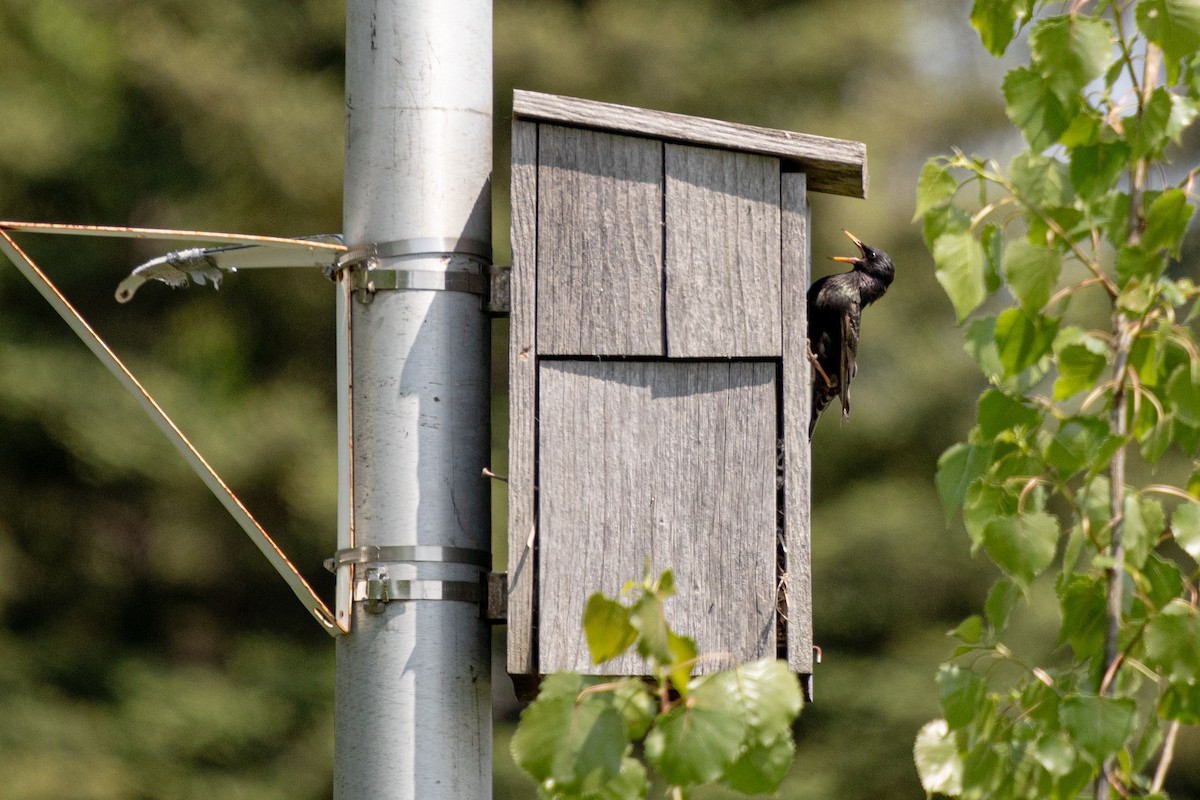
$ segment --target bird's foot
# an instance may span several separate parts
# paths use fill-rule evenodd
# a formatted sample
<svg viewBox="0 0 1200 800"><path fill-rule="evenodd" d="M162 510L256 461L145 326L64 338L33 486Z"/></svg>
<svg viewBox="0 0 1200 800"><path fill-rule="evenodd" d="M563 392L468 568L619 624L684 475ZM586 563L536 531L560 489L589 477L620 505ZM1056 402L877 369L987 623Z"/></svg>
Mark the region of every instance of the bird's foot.
<svg viewBox="0 0 1200 800"><path fill-rule="evenodd" d="M819 362L818 358L813 352L811 348L811 343L806 340L806 345L807 357L828 388L833 388L834 384Z"/></svg>

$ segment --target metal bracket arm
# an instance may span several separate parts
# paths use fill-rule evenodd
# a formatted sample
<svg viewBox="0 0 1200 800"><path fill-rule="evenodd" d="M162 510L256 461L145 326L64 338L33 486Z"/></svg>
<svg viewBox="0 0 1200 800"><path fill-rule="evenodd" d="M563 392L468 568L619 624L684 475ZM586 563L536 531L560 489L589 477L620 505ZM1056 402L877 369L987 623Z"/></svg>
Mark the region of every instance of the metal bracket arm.
<svg viewBox="0 0 1200 800"><path fill-rule="evenodd" d="M336 636L342 631L333 614L276 543L133 374L38 266L9 235L9 230L49 233L75 233L84 235L204 239L223 238L227 240L253 242L262 238L200 232L158 231L151 229L111 228L0 222L0 249L36 289L97 358L137 400L148 415L274 567L308 611L329 635Z"/></svg>

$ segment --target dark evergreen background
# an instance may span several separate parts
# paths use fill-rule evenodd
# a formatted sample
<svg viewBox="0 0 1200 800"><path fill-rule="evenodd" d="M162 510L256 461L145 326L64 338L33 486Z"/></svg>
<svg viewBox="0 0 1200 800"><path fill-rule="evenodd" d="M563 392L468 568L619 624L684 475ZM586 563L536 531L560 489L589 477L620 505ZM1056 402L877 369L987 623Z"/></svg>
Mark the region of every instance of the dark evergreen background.
<svg viewBox="0 0 1200 800"><path fill-rule="evenodd" d="M937 713L932 675L951 647L943 634L980 605L990 577L956 526L947 529L932 481L937 455L971 426L981 380L968 359L912 217L916 176L926 157L956 146L999 154L1012 147L999 91L1003 69L978 46L965 0L557 0L495 0L495 233L497 262L508 261L508 141L511 89L527 88L865 141L872 181L869 200L814 197L814 275L835 269L826 256L852 253L841 227L892 253L899 273L887 297L865 314L853 421L826 414L813 443L815 629L825 657L816 677L817 702L800 717L798 759L781 796L800 798L920 797L910 752L918 727ZM0 262L0 790L6 799L328 798L332 771L333 647L238 528L119 387L10 265ZM0 218L207 229L290 235L337 231L341 226L344 3L315 0L0 0ZM328 596L333 580L319 566L335 547L334 288L317 273L239 272L218 291L147 286L128 306L113 301L114 287L133 265L178 245L26 236L20 239L135 370L308 576ZM496 797L533 797L532 785L513 768L506 746L517 710L506 679L497 679ZM505 323L495 326L494 465L505 472ZM504 564L504 496L496 484L495 563ZM1181 737L1178 772L1196 768L1200 739Z"/></svg>

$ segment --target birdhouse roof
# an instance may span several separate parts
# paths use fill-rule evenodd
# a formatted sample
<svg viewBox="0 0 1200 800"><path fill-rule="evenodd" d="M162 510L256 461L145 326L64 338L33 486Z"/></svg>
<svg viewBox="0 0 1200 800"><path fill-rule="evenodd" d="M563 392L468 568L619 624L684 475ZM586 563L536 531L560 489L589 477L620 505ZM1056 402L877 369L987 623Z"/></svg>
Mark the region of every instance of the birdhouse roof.
<svg viewBox="0 0 1200 800"><path fill-rule="evenodd" d="M517 119L593 129L777 157L807 174L807 190L861 198L867 195L866 147L862 142L832 138L603 102L515 89L513 103L513 116Z"/></svg>

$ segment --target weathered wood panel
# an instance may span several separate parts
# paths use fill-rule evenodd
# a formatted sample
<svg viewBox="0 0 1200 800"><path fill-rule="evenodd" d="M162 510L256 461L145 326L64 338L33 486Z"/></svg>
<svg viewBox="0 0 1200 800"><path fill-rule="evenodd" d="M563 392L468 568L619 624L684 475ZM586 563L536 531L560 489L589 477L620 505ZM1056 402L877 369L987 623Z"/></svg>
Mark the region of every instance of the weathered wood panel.
<svg viewBox="0 0 1200 800"><path fill-rule="evenodd" d="M778 157L792 162L808 175L808 190L857 197L866 197L868 182L866 166L866 149L863 143L602 102L520 90L515 90L513 102L513 117L637 135L690 144L717 147Z"/></svg>
<svg viewBox="0 0 1200 800"><path fill-rule="evenodd" d="M672 627L695 638L702 653L727 655L701 663L706 672L751 659L774 656L776 644L776 364L769 362L603 362L542 360L539 367L539 668L544 672L560 669L609 674L643 674L646 666L634 655L600 667L592 666L579 621L586 598L597 590L615 597L626 580L641 578L647 557L655 574L668 566L674 570L679 593L666 604Z"/></svg>
<svg viewBox="0 0 1200 800"><path fill-rule="evenodd" d="M537 144L538 126L534 123L515 121L512 126L511 213L510 235L512 255L509 374L508 579L507 624L508 672L522 674L536 671L536 655L533 635L534 613L535 560L531 540L536 523L535 488L536 343L535 338Z"/></svg>
<svg viewBox="0 0 1200 800"><path fill-rule="evenodd" d="M539 354L598 355L662 355L662 144L656 141L541 124L539 138L537 281Z"/></svg>
<svg viewBox="0 0 1200 800"><path fill-rule="evenodd" d="M669 357L773 357L781 355L780 304L780 169L778 159L750 154L670 144L665 149L665 251L667 347Z"/></svg>
<svg viewBox="0 0 1200 800"><path fill-rule="evenodd" d="M809 674L813 672L813 659L810 518L811 450L807 433L811 404L811 365L808 359L806 300L810 271L810 217L805 188L805 175L801 173L784 173L781 189L783 277L783 408L786 571L785 588L788 600L787 640L789 666L795 672Z"/></svg>

